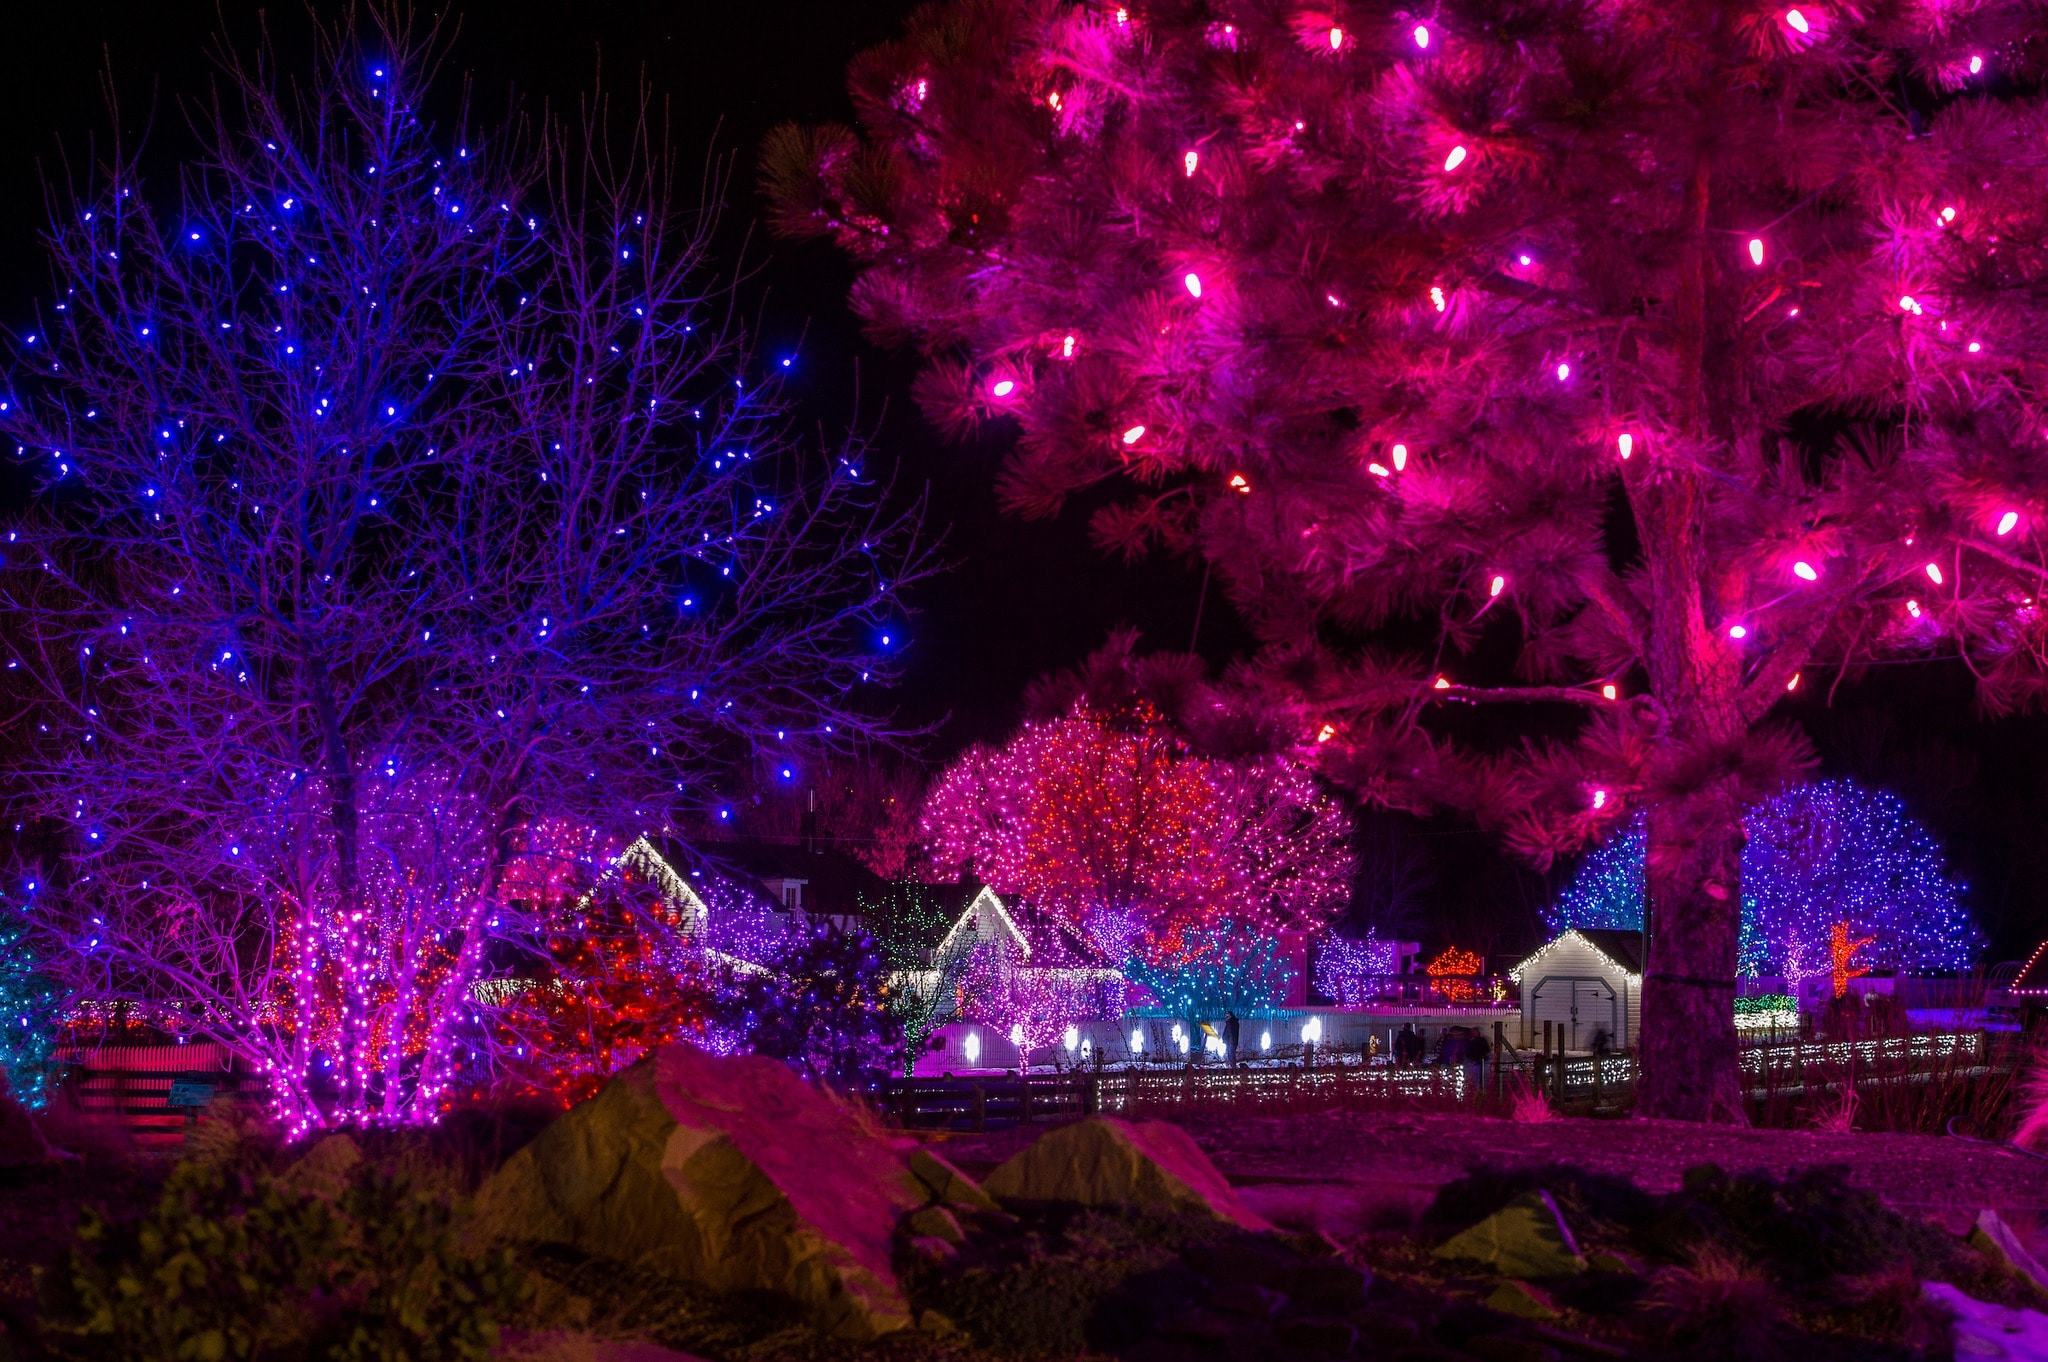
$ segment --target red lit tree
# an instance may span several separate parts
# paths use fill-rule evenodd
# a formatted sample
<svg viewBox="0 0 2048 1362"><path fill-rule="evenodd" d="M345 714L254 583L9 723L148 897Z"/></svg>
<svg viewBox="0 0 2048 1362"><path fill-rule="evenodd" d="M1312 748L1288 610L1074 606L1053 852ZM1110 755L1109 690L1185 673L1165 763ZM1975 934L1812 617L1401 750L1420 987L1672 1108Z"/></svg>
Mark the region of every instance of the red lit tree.
<svg viewBox="0 0 2048 1362"><path fill-rule="evenodd" d="M924 825L932 860L944 870L969 869L997 889L1067 919L1119 963L1131 945L1157 948L1183 929L1227 916L1247 926L1302 928L1320 925L1347 897L1351 866L1345 813L1286 752L1257 751L1256 736L1231 732L1229 701L1198 683L1187 658L1133 658L1127 635L1095 655L1081 672L1034 687L1031 718L1002 748L973 747L940 777L926 803ZM1233 756L1207 755L1205 750L1248 744L1254 749Z"/></svg>
<svg viewBox="0 0 2048 1362"><path fill-rule="evenodd" d="M1105 543L1199 548L1272 647L1272 669L1305 732L1334 726L1323 769L1369 799L1401 807L1464 806L1539 863L1643 808L1649 816L1650 955L1640 1052L1642 1111L1710 1120L1739 1112L1733 1017L1743 804L1799 766L1804 745L1772 721L1788 690L1879 657L1966 651L1992 710L2036 705L2048 690L2038 593L2048 474L2040 457L2045 139L2038 20L2017 4L1789 8L1753 0L1451 0L1425 7L1319 0L1059 4L960 0L920 10L904 40L860 58L851 81L864 130L780 131L763 170L782 230L830 236L864 266L853 299L879 339L922 346L926 408L953 429L1001 416L1018 434L1000 494L1031 515L1105 481L1127 493L1096 522ZM1452 744L1453 705L1524 703L1559 741L1511 759ZM1436 637L1410 660L1368 647L1385 625Z"/></svg>

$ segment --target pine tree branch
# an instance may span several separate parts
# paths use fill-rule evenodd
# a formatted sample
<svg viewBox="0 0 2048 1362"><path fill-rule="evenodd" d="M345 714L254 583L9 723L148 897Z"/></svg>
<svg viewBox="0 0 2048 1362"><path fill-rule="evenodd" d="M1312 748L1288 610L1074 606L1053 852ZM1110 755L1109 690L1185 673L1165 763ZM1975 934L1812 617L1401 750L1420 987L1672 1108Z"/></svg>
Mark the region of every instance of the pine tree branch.
<svg viewBox="0 0 2048 1362"><path fill-rule="evenodd" d="M1604 567L1582 580L1582 588L1639 657L1645 652L1648 626L1648 612L1611 569Z"/></svg>
<svg viewBox="0 0 2048 1362"><path fill-rule="evenodd" d="M1432 683L1421 693L1421 698L1428 700L1454 701L1475 704L1517 704L1562 703L1590 706L1614 704L1598 691L1569 686L1481 687L1459 685L1439 687Z"/></svg>

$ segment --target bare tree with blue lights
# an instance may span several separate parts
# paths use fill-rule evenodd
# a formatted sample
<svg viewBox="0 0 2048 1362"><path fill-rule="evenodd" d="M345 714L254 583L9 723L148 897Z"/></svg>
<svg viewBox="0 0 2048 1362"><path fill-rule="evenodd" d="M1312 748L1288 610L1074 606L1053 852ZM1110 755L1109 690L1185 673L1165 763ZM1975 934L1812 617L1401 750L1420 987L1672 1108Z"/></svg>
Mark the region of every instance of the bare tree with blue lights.
<svg viewBox="0 0 2048 1362"><path fill-rule="evenodd" d="M41 489L31 514L9 533L0 592L8 698L26 742L5 775L11 820L63 829L64 850L31 915L78 995L130 1002L162 1029L223 1040L265 1071L292 1126L433 1120L462 1072L491 1062L475 990L495 938L523 930L507 879L579 878L603 849L705 820L725 781L776 774L889 736L868 702L902 644L900 592L929 568L914 514L891 509L857 439L822 453L794 440L778 379L790 360L756 355L709 255L716 214L676 195L676 161L641 109L617 139L598 100L573 124L429 119L438 41L385 24L324 34L307 80L286 83L270 58L223 57L223 95L192 120L204 148L171 184L146 183L129 148L52 197L52 300L15 331L0 424Z"/></svg>

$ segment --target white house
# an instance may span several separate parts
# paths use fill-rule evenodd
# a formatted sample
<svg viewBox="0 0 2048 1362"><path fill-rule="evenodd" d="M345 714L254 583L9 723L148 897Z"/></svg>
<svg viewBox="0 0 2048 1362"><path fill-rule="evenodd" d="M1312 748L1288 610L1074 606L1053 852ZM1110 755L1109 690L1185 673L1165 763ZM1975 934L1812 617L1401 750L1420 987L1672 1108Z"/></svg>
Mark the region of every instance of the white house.
<svg viewBox="0 0 2048 1362"><path fill-rule="evenodd" d="M1644 944L1642 932L1570 928L1509 971L1520 987L1523 1045L1541 1041L1544 1021L1562 1029L1567 1049L1592 1050L1603 1033L1608 1046L1618 1049L1635 1043L1640 1021Z"/></svg>

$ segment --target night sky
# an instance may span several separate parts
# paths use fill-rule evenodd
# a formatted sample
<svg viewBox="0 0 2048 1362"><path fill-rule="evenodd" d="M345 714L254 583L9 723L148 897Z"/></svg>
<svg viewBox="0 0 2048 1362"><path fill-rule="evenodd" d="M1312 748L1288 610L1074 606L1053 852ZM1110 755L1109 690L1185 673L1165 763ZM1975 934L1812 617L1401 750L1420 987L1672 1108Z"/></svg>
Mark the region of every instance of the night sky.
<svg viewBox="0 0 2048 1362"><path fill-rule="evenodd" d="M607 89L627 99L644 76L688 157L718 153L733 158L725 256L757 267L746 288L767 353L797 355L796 388L805 418L831 431L859 421L879 435L874 470L891 466L906 495L925 490L955 568L920 593L905 684L895 697L900 720L934 729L921 755L940 762L970 741L1000 738L1015 720L1019 692L1034 675L1075 664L1119 625L1136 627L1146 648L1187 649L1204 591L1200 565L1161 560L1127 566L1090 546L1085 504L1048 523L998 515L990 485L1005 444L999 433L966 447L942 440L908 398L915 359L866 344L843 302L853 273L826 245L773 242L759 225L753 159L763 133L779 122L851 121L842 75L853 54L894 37L912 5L905 0L820 3L596 0L530 6L490 0L460 10L452 66L473 80L472 103L481 113L501 108L515 88L529 104L572 105L603 69ZM1792 712L1815 738L1827 770L1896 791L1945 843L1997 960L2023 955L2048 932L2048 718L1987 721L1976 711L1966 669L1950 663L1882 667L1829 693L1826 677L1815 677ZM238 42L252 41L260 6L243 0L69 1L10 16L13 68L0 93L0 317L18 318L47 277L35 237L44 218L42 176L61 172L60 152L81 163L108 125L101 76L110 68L129 133L151 126L153 160L168 164L183 146L180 97L204 92L221 17ZM1533 939L1548 882L1498 856L1482 836L1442 819L1400 826L1430 852L1436 879L1430 946L1456 941L1492 954L1519 950ZM1249 648L1251 640L1223 599L1207 593L1197 648L1217 665ZM307 52L302 9L279 4L269 19L287 70Z"/></svg>

